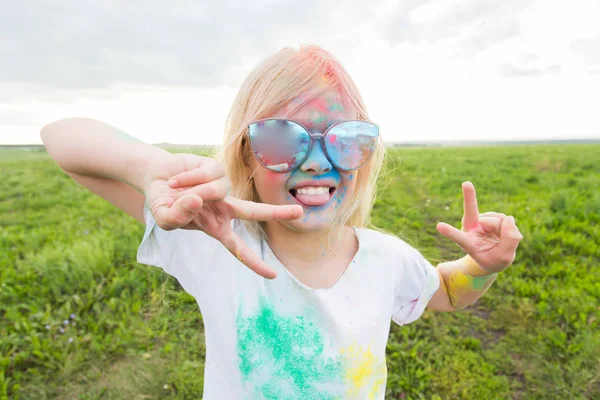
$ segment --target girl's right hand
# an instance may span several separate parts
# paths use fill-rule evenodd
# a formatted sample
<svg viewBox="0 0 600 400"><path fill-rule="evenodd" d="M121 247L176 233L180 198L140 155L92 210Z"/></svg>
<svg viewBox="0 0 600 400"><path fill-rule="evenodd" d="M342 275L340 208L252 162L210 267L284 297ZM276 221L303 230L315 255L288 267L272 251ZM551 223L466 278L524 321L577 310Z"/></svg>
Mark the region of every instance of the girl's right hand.
<svg viewBox="0 0 600 400"><path fill-rule="evenodd" d="M276 278L276 273L257 254L253 252L231 228L231 219L239 219L260 221L277 220L291 220L299 218L304 213L300 205L272 205L240 200L227 195L229 191L229 181L221 164L212 158L186 153L173 154L158 162L146 176L145 187L146 202L155 219L158 226L165 230L183 229L200 230L221 242L229 251L254 272L268 279Z"/></svg>

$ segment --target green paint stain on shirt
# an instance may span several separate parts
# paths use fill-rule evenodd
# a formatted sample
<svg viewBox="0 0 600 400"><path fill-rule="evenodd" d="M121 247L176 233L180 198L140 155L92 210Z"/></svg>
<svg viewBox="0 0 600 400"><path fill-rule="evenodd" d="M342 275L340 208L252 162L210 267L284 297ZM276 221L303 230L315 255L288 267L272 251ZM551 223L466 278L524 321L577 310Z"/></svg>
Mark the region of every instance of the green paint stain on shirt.
<svg viewBox="0 0 600 400"><path fill-rule="evenodd" d="M243 380L253 385L255 397L263 399L334 399L343 397L344 371L341 360L329 358L325 354L325 340L318 326L302 316L291 317L278 315L271 305L262 300L260 310L256 315L245 318L238 316L236 321L238 338L237 351L239 358L239 367Z"/></svg>

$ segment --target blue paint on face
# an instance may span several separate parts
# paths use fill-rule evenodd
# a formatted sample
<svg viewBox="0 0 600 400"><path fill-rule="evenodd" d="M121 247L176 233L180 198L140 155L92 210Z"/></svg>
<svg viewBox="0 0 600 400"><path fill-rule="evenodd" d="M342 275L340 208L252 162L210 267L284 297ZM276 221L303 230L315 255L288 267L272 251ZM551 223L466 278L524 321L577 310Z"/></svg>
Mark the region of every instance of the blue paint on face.
<svg viewBox="0 0 600 400"><path fill-rule="evenodd" d="M301 155L304 161L294 169L285 173L283 189L288 192L281 197L287 203L297 204L298 200L291 196L289 191L300 183L313 182L317 186L323 185L332 186L336 188L328 202L321 206L309 206L303 205L304 214L299 221L303 229L312 230L326 228L335 218L345 201L345 195L352 192L352 186L353 174L339 169L329 160L328 155L342 165L351 165L356 164L357 158L355 141L356 137L356 127L352 124L339 123L344 120L349 121L356 117L353 112L333 112L322 107L323 100L336 102L341 104L338 93L329 93L316 101L285 115L278 115L274 117L284 117L297 121L313 134L321 133L336 124L322 140L313 138L302 141L305 145L312 139L311 150L307 155L305 151L300 154L291 153L290 159L297 160Z"/></svg>
<svg viewBox="0 0 600 400"><path fill-rule="evenodd" d="M318 172L329 170L330 171L334 169L334 167L326 156L320 139L315 141L313 141L313 145L306 159L298 168L306 170L312 169Z"/></svg>
<svg viewBox="0 0 600 400"><path fill-rule="evenodd" d="M310 211L305 211L304 216L303 222L307 222L308 219L310 215Z"/></svg>
<svg viewBox="0 0 600 400"><path fill-rule="evenodd" d="M339 171L334 168L327 172L322 174L316 175L308 171L304 171L300 168L296 168L291 174L287 182L287 187L290 188L294 187L297 183L307 181L313 181L317 183L322 180L328 180L334 183L334 186L338 187L342 181L342 177ZM312 207L315 211L316 210L326 207L327 205L316 207L318 206Z"/></svg>

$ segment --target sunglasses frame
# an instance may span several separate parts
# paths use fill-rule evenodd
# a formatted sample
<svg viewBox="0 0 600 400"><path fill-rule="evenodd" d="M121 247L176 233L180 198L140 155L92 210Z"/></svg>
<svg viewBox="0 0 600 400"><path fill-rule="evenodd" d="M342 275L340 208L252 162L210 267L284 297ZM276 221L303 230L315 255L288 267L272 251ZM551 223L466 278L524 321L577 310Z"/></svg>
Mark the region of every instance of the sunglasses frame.
<svg viewBox="0 0 600 400"><path fill-rule="evenodd" d="M301 123L291 119L279 118L266 118L251 122L247 125L246 134L251 149L255 157L261 165L273 172L280 173L287 173L301 166L306 160L312 149L313 143L316 140L320 140L325 155L329 162L338 169L346 172L355 171L367 164L374 154L375 150L371 151L369 155L361 165L352 169L346 169L341 167L334 162L327 151L327 147L325 142L325 138L330 131L338 125L349 122L357 122L366 123L371 125L377 127L377 133L376 140L380 140L379 125L366 120L346 120L335 123L330 126L322 133L313 133L305 126ZM272 170L269 166L265 165L258 155L253 145L252 139L250 135L250 126L257 123L264 122L271 120L280 120L292 122L300 126L308 133L310 140L308 149L304 157L299 161L297 165L286 170Z"/></svg>

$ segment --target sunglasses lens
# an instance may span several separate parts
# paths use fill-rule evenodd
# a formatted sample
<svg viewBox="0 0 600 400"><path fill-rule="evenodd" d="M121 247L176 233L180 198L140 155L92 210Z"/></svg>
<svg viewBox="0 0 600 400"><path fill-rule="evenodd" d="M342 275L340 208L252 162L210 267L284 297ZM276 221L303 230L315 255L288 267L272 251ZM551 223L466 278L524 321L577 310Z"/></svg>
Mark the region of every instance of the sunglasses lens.
<svg viewBox="0 0 600 400"><path fill-rule="evenodd" d="M292 121L274 119L254 123L249 125L249 134L252 148L256 156L262 164L272 171L279 172L284 172L289 171L297 167L307 154L311 140L310 136L303 127Z"/></svg>
<svg viewBox="0 0 600 400"><path fill-rule="evenodd" d="M374 152L379 134L379 130L377 125L363 121L349 121L340 124L334 127L329 131L324 139L327 152L331 159L337 167L343 170L354 170L359 168L365 164L370 158Z"/></svg>

